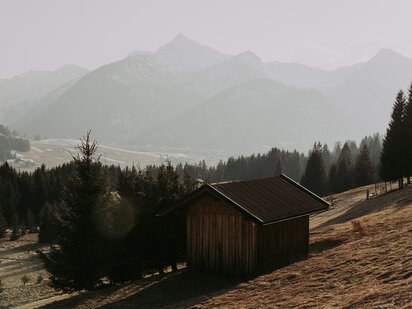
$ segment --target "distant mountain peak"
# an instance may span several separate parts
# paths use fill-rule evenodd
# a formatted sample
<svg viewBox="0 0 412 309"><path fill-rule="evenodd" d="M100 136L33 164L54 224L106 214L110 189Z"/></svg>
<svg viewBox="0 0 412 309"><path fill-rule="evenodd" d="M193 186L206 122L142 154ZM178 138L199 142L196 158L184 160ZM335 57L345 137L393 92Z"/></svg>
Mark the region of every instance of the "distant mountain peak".
<svg viewBox="0 0 412 309"><path fill-rule="evenodd" d="M243 62L251 64L261 64L263 63L261 59L254 53L248 50L248 51L241 53L235 56L235 58Z"/></svg>
<svg viewBox="0 0 412 309"><path fill-rule="evenodd" d="M207 46L197 42L189 38L182 34L178 34L170 41L159 48L155 54L162 62L180 71L197 71L205 69L218 63L228 58L228 56Z"/></svg>
<svg viewBox="0 0 412 309"><path fill-rule="evenodd" d="M176 35L172 41L194 41L192 40L183 34L181 33L180 33Z"/></svg>
<svg viewBox="0 0 412 309"><path fill-rule="evenodd" d="M204 48L210 48L197 42L191 39L180 33L179 33L171 40L159 48L156 53L161 53L165 51L166 50L185 49Z"/></svg>
<svg viewBox="0 0 412 309"><path fill-rule="evenodd" d="M391 49L387 48L384 48L378 51L378 53L371 59L382 58L407 58L407 57Z"/></svg>

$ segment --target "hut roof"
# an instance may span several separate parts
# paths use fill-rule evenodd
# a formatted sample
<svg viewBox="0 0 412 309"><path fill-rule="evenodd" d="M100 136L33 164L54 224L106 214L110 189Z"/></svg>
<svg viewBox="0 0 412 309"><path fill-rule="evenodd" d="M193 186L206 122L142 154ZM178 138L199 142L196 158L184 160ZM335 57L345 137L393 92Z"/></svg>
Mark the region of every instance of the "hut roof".
<svg viewBox="0 0 412 309"><path fill-rule="evenodd" d="M216 197L225 201L251 216L261 224L266 225L322 211L327 210L330 204L315 194L286 176L281 174L281 176L247 181L239 181L211 184L207 184L196 190L177 205L175 208L186 205L196 198L206 192L210 192ZM170 209L164 213L171 211Z"/></svg>

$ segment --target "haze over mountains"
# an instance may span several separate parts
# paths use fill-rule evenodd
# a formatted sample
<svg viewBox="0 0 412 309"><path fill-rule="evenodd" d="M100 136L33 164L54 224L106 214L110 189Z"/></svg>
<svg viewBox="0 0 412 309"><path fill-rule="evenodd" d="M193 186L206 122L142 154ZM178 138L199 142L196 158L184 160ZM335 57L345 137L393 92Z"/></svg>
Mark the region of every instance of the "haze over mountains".
<svg viewBox="0 0 412 309"><path fill-rule="evenodd" d="M43 136L59 138L77 138L90 129L100 142L143 146L152 150L161 149L207 149L242 153L262 150L274 146L306 151L317 139L328 143L349 138L356 139L376 131L383 132L386 127L393 101L397 90L407 87L412 80L412 60L390 50L382 50L369 61L331 71L327 71L298 64L290 64L275 62L264 63L257 55L249 51L236 55L228 55L196 42L180 34L154 52L133 52L125 59L108 64L90 72L80 68L71 68L70 74L44 73L48 77L27 74L7 80L0 80L0 121L30 136L37 133Z"/></svg>
<svg viewBox="0 0 412 309"><path fill-rule="evenodd" d="M12 123L20 117L29 109L35 107L37 103L41 103L48 94L56 89L69 82L78 79L87 73L89 71L76 65L65 65L53 71L31 71L21 75L19 75L9 79L0 79L0 122Z"/></svg>

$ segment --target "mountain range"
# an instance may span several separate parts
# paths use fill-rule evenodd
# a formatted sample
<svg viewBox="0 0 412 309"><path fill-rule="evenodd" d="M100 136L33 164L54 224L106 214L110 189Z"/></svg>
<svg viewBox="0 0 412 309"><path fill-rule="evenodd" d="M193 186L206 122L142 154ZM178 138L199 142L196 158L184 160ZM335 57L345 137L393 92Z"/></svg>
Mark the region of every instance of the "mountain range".
<svg viewBox="0 0 412 309"><path fill-rule="evenodd" d="M258 151L275 146L291 149L306 150L317 140L330 143L337 140L356 139L374 132L384 133L397 90L407 88L412 79L412 60L385 48L369 61L331 71L327 71L294 63L264 62L250 50L238 55L228 55L196 42L180 34L171 41L162 46L155 52L132 52L122 60L113 62L91 71L73 66L64 67L52 72L32 72L6 80L0 80L0 121L23 133L58 138L78 138L91 128L95 137L101 142L133 145L152 149L206 149L239 153Z"/></svg>

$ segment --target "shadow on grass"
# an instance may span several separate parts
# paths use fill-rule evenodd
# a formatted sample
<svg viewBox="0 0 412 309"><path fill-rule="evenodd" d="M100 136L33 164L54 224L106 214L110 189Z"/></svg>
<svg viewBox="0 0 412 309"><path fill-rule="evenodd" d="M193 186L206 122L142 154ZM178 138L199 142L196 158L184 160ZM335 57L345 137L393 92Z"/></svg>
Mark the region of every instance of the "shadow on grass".
<svg viewBox="0 0 412 309"><path fill-rule="evenodd" d="M87 292L41 307L42 308L65 308L84 307L86 308L98 306L101 308L169 308L184 307L193 305L207 299L212 296L220 294L242 282L241 280L237 278L200 273L184 269L170 274L154 276L117 287L111 287L95 291Z"/></svg>
<svg viewBox="0 0 412 309"><path fill-rule="evenodd" d="M37 243L28 243L30 244L25 244L14 248L3 250L2 251L0 246L0 258L6 258L10 255L11 255L23 252L31 251L35 251L39 249L39 248L43 246Z"/></svg>
<svg viewBox="0 0 412 309"><path fill-rule="evenodd" d="M310 256L311 254L315 254L331 249L340 245L346 240L344 239L324 239L326 240L321 240L310 244L309 252Z"/></svg>
<svg viewBox="0 0 412 309"><path fill-rule="evenodd" d="M14 277L27 274L33 272L41 270L44 268L43 264L40 262L29 266L23 266L19 265L17 266L7 270L8 272L4 275L2 275L0 276L0 280L4 280L5 279Z"/></svg>
<svg viewBox="0 0 412 309"><path fill-rule="evenodd" d="M319 225L317 228L338 224L350 221L357 218L379 211L391 205L395 204L400 207L408 205L412 202L412 199L403 197L406 194L412 194L412 186L399 190L398 189L390 191L382 195L377 196L368 200L357 202L344 213ZM396 202L397 197L399 200Z"/></svg>

